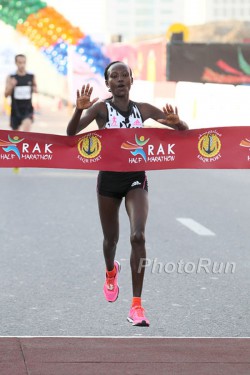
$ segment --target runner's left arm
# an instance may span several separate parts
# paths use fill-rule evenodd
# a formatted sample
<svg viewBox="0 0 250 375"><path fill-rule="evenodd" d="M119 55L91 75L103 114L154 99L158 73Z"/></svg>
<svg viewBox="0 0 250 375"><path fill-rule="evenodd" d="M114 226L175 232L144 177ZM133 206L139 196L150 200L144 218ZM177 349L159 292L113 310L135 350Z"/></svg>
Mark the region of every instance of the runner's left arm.
<svg viewBox="0 0 250 375"><path fill-rule="evenodd" d="M186 130L188 129L188 125L183 121L179 118L178 111L177 107L173 108L172 105L166 104L162 111L158 108L152 105L147 103L143 103L142 108L142 112L144 121L149 118L150 118L164 125L174 129L175 130Z"/></svg>

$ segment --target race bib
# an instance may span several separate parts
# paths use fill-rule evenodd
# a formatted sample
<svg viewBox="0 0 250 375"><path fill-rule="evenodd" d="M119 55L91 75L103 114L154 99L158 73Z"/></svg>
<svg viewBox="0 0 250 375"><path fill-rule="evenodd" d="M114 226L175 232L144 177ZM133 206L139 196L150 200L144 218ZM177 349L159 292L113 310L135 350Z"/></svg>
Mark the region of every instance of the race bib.
<svg viewBox="0 0 250 375"><path fill-rule="evenodd" d="M24 100L31 99L31 86L16 86L14 89L14 98L18 100Z"/></svg>

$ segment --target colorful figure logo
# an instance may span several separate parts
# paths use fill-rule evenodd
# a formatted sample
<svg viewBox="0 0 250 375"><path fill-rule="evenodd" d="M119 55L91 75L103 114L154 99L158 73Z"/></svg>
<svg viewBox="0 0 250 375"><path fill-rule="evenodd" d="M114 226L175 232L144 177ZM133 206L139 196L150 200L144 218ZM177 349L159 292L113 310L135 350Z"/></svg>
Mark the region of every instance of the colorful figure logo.
<svg viewBox="0 0 250 375"><path fill-rule="evenodd" d="M18 158L20 159L21 155L20 154L19 148L18 150L17 145L18 144L24 140L24 139L25 138L21 139L17 136L15 136L12 138L8 135L9 142L0 139L0 146L6 153L11 152L11 151L15 153Z"/></svg>
<svg viewBox="0 0 250 375"><path fill-rule="evenodd" d="M243 139L240 144L240 146L249 148L250 150L250 139L249 141L246 137L244 141Z"/></svg>
<svg viewBox="0 0 250 375"><path fill-rule="evenodd" d="M87 135L79 140L78 145L78 150L80 154L84 157L88 159L91 159L96 157L100 154L101 150L101 143L98 137L94 135Z"/></svg>
<svg viewBox="0 0 250 375"><path fill-rule="evenodd" d="M198 145L198 149L201 155L208 158L211 158L215 156L220 152L221 146L221 142L217 134L215 133L205 133L200 139Z"/></svg>
<svg viewBox="0 0 250 375"><path fill-rule="evenodd" d="M136 144L134 144L128 141L123 143L122 142L121 148L123 149L130 150L131 154L134 156L140 155L144 158L145 163L147 159L145 151L143 150L143 146L146 145L150 138L149 138L145 140L144 136L140 136L139 140L136 134L135 136L135 140Z"/></svg>

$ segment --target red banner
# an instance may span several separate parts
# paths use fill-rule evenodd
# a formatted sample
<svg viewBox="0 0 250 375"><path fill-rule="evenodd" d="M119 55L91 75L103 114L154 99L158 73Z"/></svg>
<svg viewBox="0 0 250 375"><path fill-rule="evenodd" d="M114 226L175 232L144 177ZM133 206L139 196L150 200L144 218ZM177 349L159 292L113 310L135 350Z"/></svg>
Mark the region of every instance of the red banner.
<svg viewBox="0 0 250 375"><path fill-rule="evenodd" d="M178 131L157 128L109 129L93 131L74 136L64 136L47 134L0 130L0 167L5 168L19 167L30 168L52 168L121 171L157 170L166 169L246 169L250 167L250 127L245 125L240 127L223 127Z"/></svg>

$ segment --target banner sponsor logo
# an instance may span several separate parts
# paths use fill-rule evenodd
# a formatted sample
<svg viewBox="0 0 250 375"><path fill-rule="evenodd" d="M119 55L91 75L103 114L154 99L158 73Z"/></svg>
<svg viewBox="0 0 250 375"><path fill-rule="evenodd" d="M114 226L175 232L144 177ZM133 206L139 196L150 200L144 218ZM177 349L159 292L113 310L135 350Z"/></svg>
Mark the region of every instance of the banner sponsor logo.
<svg viewBox="0 0 250 375"><path fill-rule="evenodd" d="M17 136L12 137L8 134L8 141L0 139L0 146L5 153L0 153L0 159L12 160L16 158L20 159L37 160L51 160L53 156L53 153L51 149L52 145L47 143L41 144L37 142L32 145L30 143L24 142L26 138L20 138Z"/></svg>
<svg viewBox="0 0 250 375"><path fill-rule="evenodd" d="M135 143L128 141L122 143L121 148L125 150L129 150L133 156L128 159L129 164L136 163L143 163L143 161L147 163L170 162L175 160L175 153L174 148L175 144L164 144L160 143L154 144L149 143L150 138L145 139L144 136L137 137L135 134Z"/></svg>
<svg viewBox="0 0 250 375"><path fill-rule="evenodd" d="M100 141L101 137L99 134L93 133L95 134L90 134L83 136L85 137L80 138L77 144L78 154L79 152L78 159L85 163L93 162L97 162L101 159L101 155L100 155L102 147L101 140Z"/></svg>
<svg viewBox="0 0 250 375"><path fill-rule="evenodd" d="M17 148L18 143L22 142L24 139L25 138L21 139L17 136L14 136L12 139L9 134L8 137L8 141L2 140L0 138L0 145L3 151L4 151L3 155L1 152L0 157L2 159L14 159L16 156L19 160L21 157L21 155L18 146Z"/></svg>
<svg viewBox="0 0 250 375"><path fill-rule="evenodd" d="M240 142L240 146L244 147L249 149L250 152L250 140L246 138L244 139ZM247 159L249 161L250 161L250 157L248 154Z"/></svg>
<svg viewBox="0 0 250 375"><path fill-rule="evenodd" d="M212 130L199 135L198 148L199 153L198 158L200 160L205 163L211 162L215 162L221 158L220 149L221 151L221 139L220 141L221 134L219 134L216 130Z"/></svg>
<svg viewBox="0 0 250 375"><path fill-rule="evenodd" d="M242 126L240 127L210 128L196 129L182 132L165 129L150 128L138 129L112 129L96 130L71 137L61 135L14 131L0 130L0 168L6 168L19 167L79 169L121 172L148 170L181 169L249 169L250 161L250 127Z"/></svg>

